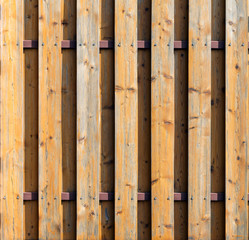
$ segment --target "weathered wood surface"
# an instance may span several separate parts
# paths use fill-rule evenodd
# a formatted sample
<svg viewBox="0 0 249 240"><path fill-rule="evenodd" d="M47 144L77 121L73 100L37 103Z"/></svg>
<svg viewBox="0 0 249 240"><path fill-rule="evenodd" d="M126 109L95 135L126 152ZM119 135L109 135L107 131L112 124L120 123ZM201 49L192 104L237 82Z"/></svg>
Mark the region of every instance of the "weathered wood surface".
<svg viewBox="0 0 249 240"><path fill-rule="evenodd" d="M62 100L62 68L61 39L62 41L61 18L61 0L46 2L48 1L39 0L39 74L39 162L39 239L62 239L62 207L61 203L62 181Z"/></svg>
<svg viewBox="0 0 249 240"><path fill-rule="evenodd" d="M24 192L37 192L38 188L38 49L24 49L25 61L24 67L25 75L25 150L24 173ZM24 201L24 214L23 218L24 230L24 239L38 239L38 201ZM38 0L33 0L32 2L29 0L25 0L24 11L24 19L25 17L24 26L24 39L29 39L38 40Z"/></svg>
<svg viewBox="0 0 249 240"><path fill-rule="evenodd" d="M62 192L76 192L76 51L72 49L63 49L62 52L62 123ZM76 41L76 0L64 0L62 3L62 14L61 18L63 39L72 40ZM76 239L76 201L62 201L62 213L63 217L62 234L62 239Z"/></svg>
<svg viewBox="0 0 249 240"><path fill-rule="evenodd" d="M152 200L151 204L152 208L152 239L174 239L174 160L175 128L175 100L174 102L175 90L174 61L174 1L169 1L157 0L152 2L152 44L151 87L151 151L152 157L151 182Z"/></svg>
<svg viewBox="0 0 249 240"><path fill-rule="evenodd" d="M192 239L210 239L211 235L211 204L210 200L211 182L211 173L210 169L211 165L211 1L203 0L191 0L189 3L189 109L189 139L189 147L188 198L188 237Z"/></svg>
<svg viewBox="0 0 249 240"><path fill-rule="evenodd" d="M212 57L211 64L211 112L211 192L225 192L225 121L225 50L216 51L212 51L211 56ZM211 36L212 40L223 41L225 38L225 0L212 0L212 15ZM225 202L211 202L211 239L215 240L220 239L225 239Z"/></svg>
<svg viewBox="0 0 249 240"><path fill-rule="evenodd" d="M138 49L138 80L137 78L138 85L138 192L150 192L151 190L151 119L151 53L150 49ZM147 27L151 25L151 0L138 0L137 32L138 40L142 39L147 41L151 40L151 27ZM151 239L151 202L147 201L144 202L138 201L138 213L137 217L138 231L138 239L148 240Z"/></svg>
<svg viewBox="0 0 249 240"><path fill-rule="evenodd" d="M24 95L25 91L24 80L24 56L23 52L24 22L24 1L10 0L7 1L1 0L1 51L1 84L0 89L1 103L0 107L1 111L1 148L0 152L1 156L1 235L0 239L23 239L23 180L24 154L24 137L25 133L24 122Z"/></svg>
<svg viewBox="0 0 249 240"><path fill-rule="evenodd" d="M242 0L238 1L232 0L228 0L226 3L226 131L226 204L226 239L248 239L248 232L247 193L247 172L248 144L248 74L247 70L248 64L248 52L247 48L248 36L248 17L247 12L248 0Z"/></svg>
<svg viewBox="0 0 249 240"><path fill-rule="evenodd" d="M120 239L137 239L137 198L138 178L137 174L138 170L138 95L137 72L137 2L130 0L119 0L115 2L115 238Z"/></svg>
<svg viewBox="0 0 249 240"><path fill-rule="evenodd" d="M77 189L77 239L96 239L99 235L99 168L101 155L101 100L99 70L100 66L99 59L99 0L90 1L84 0L78 0L77 3L77 104Z"/></svg>

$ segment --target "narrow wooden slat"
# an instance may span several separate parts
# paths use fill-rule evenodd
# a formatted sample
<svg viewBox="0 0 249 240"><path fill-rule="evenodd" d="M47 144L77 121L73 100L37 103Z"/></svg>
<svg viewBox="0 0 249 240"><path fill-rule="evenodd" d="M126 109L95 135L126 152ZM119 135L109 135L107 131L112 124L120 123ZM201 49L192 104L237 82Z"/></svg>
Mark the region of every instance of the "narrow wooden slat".
<svg viewBox="0 0 249 240"><path fill-rule="evenodd" d="M151 72L152 76L151 95L151 126L152 142L151 140L152 158L151 178L152 184L151 188L152 194L152 239L174 239L174 159L175 125L175 103L174 99L175 89L174 62L174 0L167 1L161 0L157 0L152 2L152 67Z"/></svg>
<svg viewBox="0 0 249 240"><path fill-rule="evenodd" d="M189 238L194 239L211 239L211 205L210 201L211 181L211 176L210 172L211 164L211 1L203 0L191 0L189 3L189 86L189 154L188 201L188 230Z"/></svg>
<svg viewBox="0 0 249 240"><path fill-rule="evenodd" d="M248 239L247 200L247 169L248 147L248 75L247 71L248 63L247 57L248 52L247 48L248 36L248 17L247 12L248 0L242 0L238 1L234 0L227 0L226 4L226 71L226 131L226 213L226 239Z"/></svg>
<svg viewBox="0 0 249 240"><path fill-rule="evenodd" d="M77 239L97 239L99 235L99 171L101 144L101 127L100 123L101 117L101 99L99 73L99 13L99 0L77 0Z"/></svg>
<svg viewBox="0 0 249 240"><path fill-rule="evenodd" d="M137 239L137 212L138 164L138 92L137 79L137 1L129 0L117 0L115 3L115 239Z"/></svg>
<svg viewBox="0 0 249 240"><path fill-rule="evenodd" d="M1 101L0 105L1 113L1 148L0 152L1 158L1 212L1 239L23 239L23 186L24 148L24 96L25 92L24 87L24 61L23 48L24 26L24 1L14 0L0 0L1 8L1 52Z"/></svg>
<svg viewBox="0 0 249 240"><path fill-rule="evenodd" d="M62 109L61 105L62 99L61 93L62 85L62 66L61 41L62 37L61 24L61 0L46 2L48 1L39 0L39 87L39 239L62 239L62 209L61 202L62 180Z"/></svg>

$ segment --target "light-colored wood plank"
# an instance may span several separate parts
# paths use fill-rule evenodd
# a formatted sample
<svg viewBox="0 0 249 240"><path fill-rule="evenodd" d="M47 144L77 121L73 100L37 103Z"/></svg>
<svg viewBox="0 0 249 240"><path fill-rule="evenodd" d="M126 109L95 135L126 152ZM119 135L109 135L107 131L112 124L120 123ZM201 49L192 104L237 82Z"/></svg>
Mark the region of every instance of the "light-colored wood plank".
<svg viewBox="0 0 249 240"><path fill-rule="evenodd" d="M39 239L62 239L62 207L61 203L62 181L62 100L62 65L61 42L62 38L61 21L61 0L55 1L48 1L39 0L39 88Z"/></svg>
<svg viewBox="0 0 249 240"><path fill-rule="evenodd" d="M203 0L191 0L189 3L189 109L189 153L188 202L188 230L189 238L194 239L210 239L211 235L211 204L210 200L211 184L211 103L211 1Z"/></svg>
<svg viewBox="0 0 249 240"><path fill-rule="evenodd" d="M24 59L23 48L24 26L24 2L17 0L1 0L1 86L1 151L0 149L1 157L1 239L23 239L23 181L24 147L24 74Z"/></svg>
<svg viewBox="0 0 249 240"><path fill-rule="evenodd" d="M242 0L238 1L234 0L226 0L226 7L226 71L226 143L226 239L246 239L248 238L247 187L247 169L248 147L248 74L247 70L248 64L248 16L247 12L248 0Z"/></svg>
<svg viewBox="0 0 249 240"><path fill-rule="evenodd" d="M137 200L138 178L138 101L137 66L137 1L127 0L117 0L115 3L115 239L137 239Z"/></svg>
<svg viewBox="0 0 249 240"><path fill-rule="evenodd" d="M25 58L25 64L24 68L25 74L25 150L24 173L24 192L38 192L38 49L28 49L24 50ZM24 24L24 35L25 40L27 39L38 40L38 0L25 0L24 11L24 15L25 19ZM24 201L24 214L23 218L24 228L24 239L38 239L38 201Z"/></svg>
<svg viewBox="0 0 249 240"><path fill-rule="evenodd" d="M151 112L151 128L152 140L151 144L152 150L152 166L151 170L152 176L152 204L152 239L174 239L174 160L175 128L175 100L174 102L175 90L174 61L174 1L155 0L152 4L152 60L151 64L152 68L151 103L152 107Z"/></svg>
<svg viewBox="0 0 249 240"><path fill-rule="evenodd" d="M87 1L89 0L77 0L77 239L97 239L99 235L99 167L101 155L101 99L100 86L99 69L100 68L99 57L99 0Z"/></svg>

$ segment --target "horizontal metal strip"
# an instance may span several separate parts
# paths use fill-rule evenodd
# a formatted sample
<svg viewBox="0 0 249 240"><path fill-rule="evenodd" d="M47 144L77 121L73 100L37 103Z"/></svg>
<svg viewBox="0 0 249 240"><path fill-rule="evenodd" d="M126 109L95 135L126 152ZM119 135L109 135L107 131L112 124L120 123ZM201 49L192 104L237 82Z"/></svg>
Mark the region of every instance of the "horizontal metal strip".
<svg viewBox="0 0 249 240"><path fill-rule="evenodd" d="M23 44L23 48L26 49L34 49L38 48L38 41L34 40L24 40ZM75 49L76 47L76 41L70 40L63 40L61 43L61 47L64 49ZM100 49L113 49L114 47L114 42L111 40L101 40L99 43ZM149 49L151 46L151 42L149 41L139 40L137 43L138 49ZM188 47L188 42L186 41L174 41L174 48L177 49L187 49ZM214 49L224 49L225 47L225 42L223 41L212 41L211 44L211 48Z"/></svg>
<svg viewBox="0 0 249 240"><path fill-rule="evenodd" d="M65 201L72 201L76 200L76 192L62 192L61 197L62 200ZM23 199L26 201L33 201L38 200L38 193L36 192L24 192ZM102 201L113 201L114 199L114 193L102 192L100 192L99 195L99 200ZM211 193L211 201L224 201L225 197L225 194L223 193ZM187 201L188 196L187 193L174 193L174 200L177 201ZM138 201L150 201L151 199L151 195L148 191L148 193L143 193L139 192L138 195Z"/></svg>

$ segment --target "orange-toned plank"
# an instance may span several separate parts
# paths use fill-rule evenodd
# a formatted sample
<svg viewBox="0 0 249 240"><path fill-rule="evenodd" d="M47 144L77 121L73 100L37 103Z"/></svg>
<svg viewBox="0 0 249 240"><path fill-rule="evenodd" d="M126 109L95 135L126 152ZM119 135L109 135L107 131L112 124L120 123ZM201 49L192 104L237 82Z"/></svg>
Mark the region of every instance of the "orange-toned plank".
<svg viewBox="0 0 249 240"><path fill-rule="evenodd" d="M62 65L61 42L62 38L61 21L61 0L46 2L48 1L39 0L39 88L39 238L44 239L62 239L62 207L61 203L62 181L62 105Z"/></svg>
<svg viewBox="0 0 249 240"><path fill-rule="evenodd" d="M151 65L152 77L151 95L152 103L151 115L152 153L152 187L152 239L174 239L174 166L175 122L175 103L174 99L175 91L174 60L174 1L169 1L157 0L152 2L152 61Z"/></svg>
<svg viewBox="0 0 249 240"><path fill-rule="evenodd" d="M211 165L211 1L203 0L191 0L189 3L189 126L189 153L188 204L188 230L189 238L194 239L210 239L211 235L211 204L210 200L211 182L211 173L210 169Z"/></svg>
<svg viewBox="0 0 249 240"><path fill-rule="evenodd" d="M101 155L101 99L100 86L99 69L100 68L99 57L99 0L87 1L89 0L77 0L77 239L97 239L99 235L99 167Z"/></svg>
<svg viewBox="0 0 249 240"><path fill-rule="evenodd" d="M25 57L25 129L25 150L24 173L24 192L38 192L38 49L28 49L24 51ZM25 18L24 24L25 24L24 28L25 32L24 33L25 39L38 40L38 0L25 0L24 12ZM24 201L24 239L38 239L38 201Z"/></svg>
<svg viewBox="0 0 249 240"><path fill-rule="evenodd" d="M248 51L247 47L248 37L248 16L247 12L248 0L242 0L238 1L234 0L226 0L226 59L225 63L226 69L226 131L226 215L226 239L248 239L247 189L247 169L248 147L248 75L247 67L248 61Z"/></svg>
<svg viewBox="0 0 249 240"><path fill-rule="evenodd" d="M1 0L1 108L1 169L1 239L23 239L23 177L24 155L24 136L25 132L24 123L24 58L23 50L24 22L24 2L16 0Z"/></svg>
<svg viewBox="0 0 249 240"><path fill-rule="evenodd" d="M137 239L137 212L138 164L138 97L137 74L137 1L127 0L117 0L115 3L115 239Z"/></svg>

